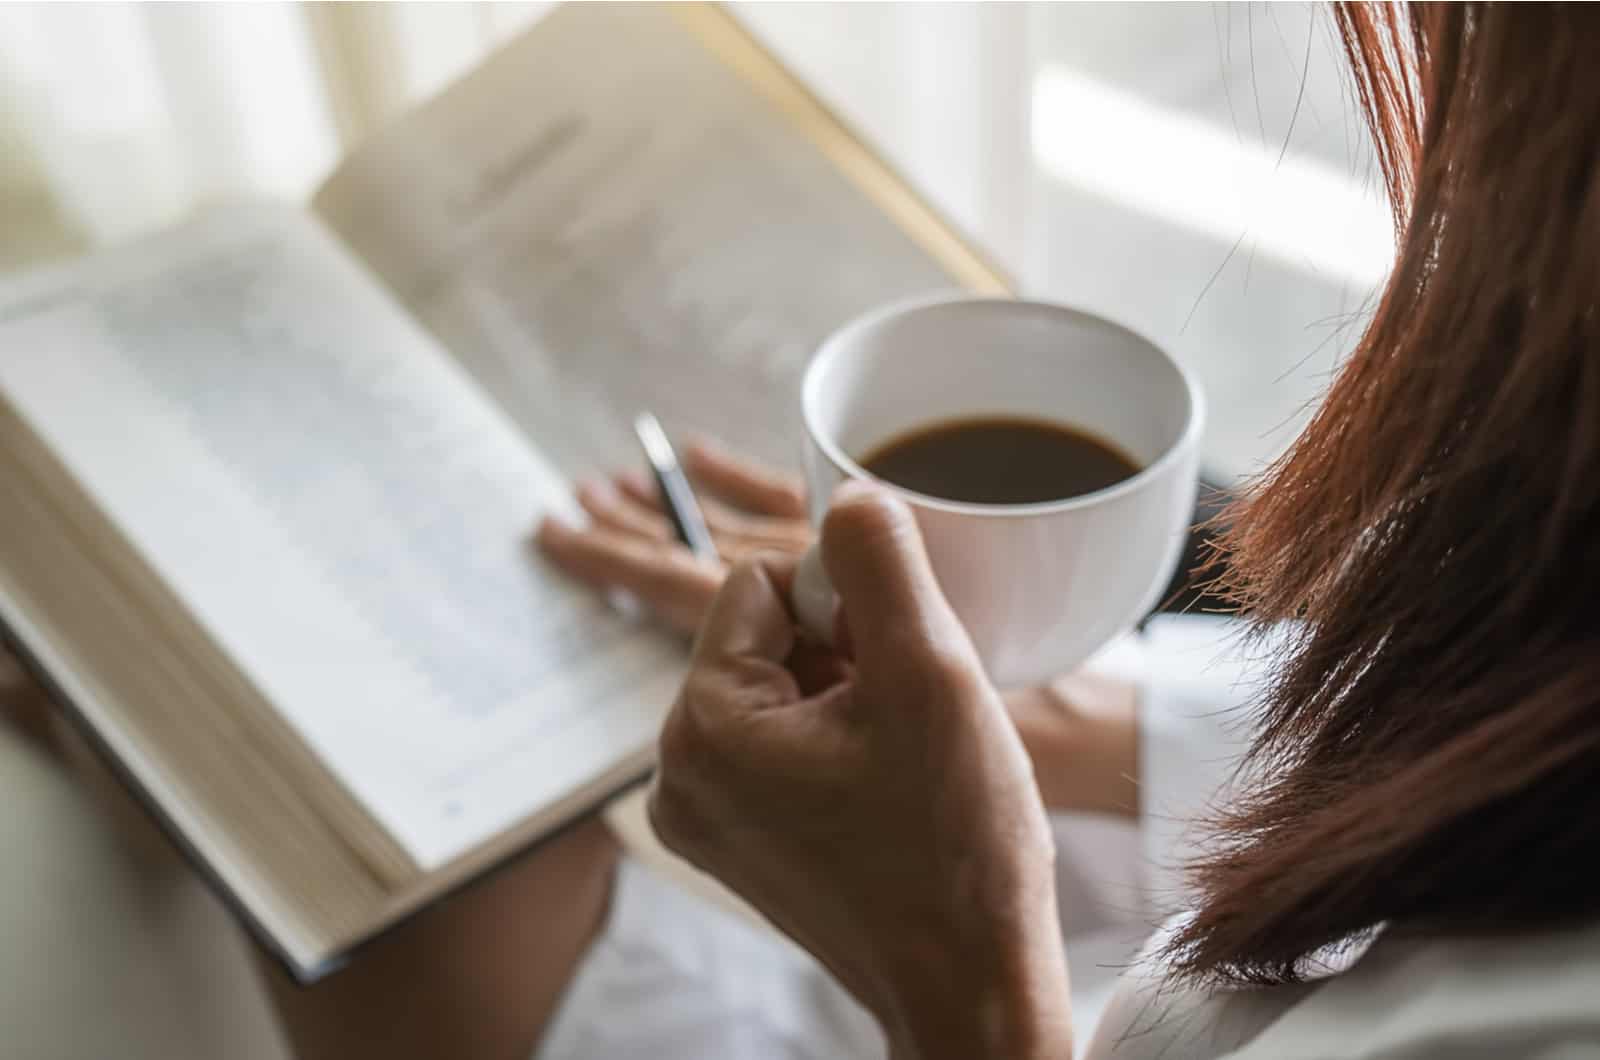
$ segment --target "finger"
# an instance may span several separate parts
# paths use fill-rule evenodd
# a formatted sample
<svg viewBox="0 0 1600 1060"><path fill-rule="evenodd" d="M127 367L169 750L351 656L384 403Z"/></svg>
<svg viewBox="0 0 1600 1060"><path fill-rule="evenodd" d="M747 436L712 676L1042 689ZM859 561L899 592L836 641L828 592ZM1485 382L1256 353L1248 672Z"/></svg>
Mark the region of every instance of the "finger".
<svg viewBox="0 0 1600 1060"><path fill-rule="evenodd" d="M628 469L616 473L613 477L613 483L618 490L640 504L658 513L663 511L659 488L651 477L643 472L633 469Z"/></svg>
<svg viewBox="0 0 1600 1060"><path fill-rule="evenodd" d="M809 525L800 519L754 515L734 510L714 499L701 497L700 504L705 521L725 559L735 562L756 551L800 552L812 540ZM614 481L618 490L634 502L656 512L661 511L659 494L653 482L642 474L630 471L617 474Z"/></svg>
<svg viewBox="0 0 1600 1060"><path fill-rule="evenodd" d="M766 778L789 774L815 779L819 771L841 767L858 737L853 727L839 723L847 714L852 692L848 683L823 679L814 695L802 682L820 673L819 659L808 659L804 676L791 671L799 638L787 603L795 560L766 555L737 566L721 588L701 629L683 694L662 734L663 773L693 769L695 760L735 764L746 774Z"/></svg>
<svg viewBox="0 0 1600 1060"><path fill-rule="evenodd" d="M802 518L806 513L804 492L798 478L733 453L708 438L695 438L685 450L685 466L690 475L706 489L732 504L756 513L787 518Z"/></svg>
<svg viewBox="0 0 1600 1060"><path fill-rule="evenodd" d="M622 588L632 593L671 625L687 633L696 629L722 579L721 568L700 562L679 545L664 549L660 544L606 528L577 529L551 518L540 524L536 540L543 553L563 571L596 588Z"/></svg>
<svg viewBox="0 0 1600 1060"><path fill-rule="evenodd" d="M658 511L625 494L605 480L591 480L580 484L576 490L577 501L598 525L649 540L664 543L675 541L670 524Z"/></svg>
<svg viewBox="0 0 1600 1060"><path fill-rule="evenodd" d="M764 524L774 521L736 511L715 499L700 493L696 497L708 528L715 534L745 537L759 536L765 528ZM663 510L659 491L651 479L639 472L625 471L617 474L614 480L617 490L634 502L658 513Z"/></svg>
<svg viewBox="0 0 1600 1060"><path fill-rule="evenodd" d="M976 664L971 644L938 585L914 517L907 505L881 488L862 482L849 480L836 492L822 528L823 563L838 595L859 667L903 659L908 655L952 661L960 665Z"/></svg>

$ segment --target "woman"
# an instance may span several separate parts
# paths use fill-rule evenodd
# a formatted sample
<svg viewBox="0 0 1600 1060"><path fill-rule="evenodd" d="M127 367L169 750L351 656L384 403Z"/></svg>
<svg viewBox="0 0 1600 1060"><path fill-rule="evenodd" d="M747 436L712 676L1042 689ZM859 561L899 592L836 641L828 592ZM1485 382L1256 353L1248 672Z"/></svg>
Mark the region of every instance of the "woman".
<svg viewBox="0 0 1600 1060"><path fill-rule="evenodd" d="M1600 626L1591 597L1600 585L1600 137L1600 17L1586 9L1468 5L1339 10L1338 18L1402 233L1393 274L1361 343L1302 439L1238 509L1226 580L1257 623L1288 622L1240 793L1220 811L1213 844L1193 867L1197 906L1160 937L1089 1048L1090 1056L1600 1056L1600 890L1579 866L1600 852ZM738 565L709 609L687 683L664 729L651 817L666 842L730 885L815 956L877 1018L895 1056L1070 1056L1074 1047L1044 808L1016 730L938 590L905 507L859 486L837 496L823 530L824 553L852 636L854 660L801 657L785 601L790 562L766 558ZM650 590L675 560L646 560L624 537L657 532L646 519L591 502L597 530L547 533L549 551L592 579Z"/></svg>
<svg viewBox="0 0 1600 1060"><path fill-rule="evenodd" d="M1393 201L1401 244L1392 275L1367 331L1305 435L1233 513L1225 582L1262 630L1273 664L1250 754L1189 873L1191 911L1156 934L1093 1034L1073 1026L1046 806L1142 814L1146 831L1163 831L1156 795L1171 779L1151 750L1166 739L1172 688L1083 675L1003 699L988 683L930 574L913 521L892 497L859 485L840 493L823 528L823 550L850 629L850 659L797 646L785 597L803 527L793 485L712 450L695 456L702 484L748 510L712 509L733 573L698 565L673 545L640 482L585 489L590 528L544 527L547 554L594 584L631 589L679 627L700 629L692 671L665 727L651 816L665 841L740 893L825 966L853 1003L765 935L739 930L628 868L611 893L616 851L598 827L583 828L457 902L420 918L316 990L277 989L281 1012L303 1056L468 1056L586 1056L859 1056L932 1057L1342 1057L1600 1056L1600 891L1582 866L1600 847L1600 611L1600 305L1600 18L1579 8L1468 6L1340 8L1337 16ZM1226 771L1199 728L1234 704L1215 697L1182 715L1199 799Z"/></svg>

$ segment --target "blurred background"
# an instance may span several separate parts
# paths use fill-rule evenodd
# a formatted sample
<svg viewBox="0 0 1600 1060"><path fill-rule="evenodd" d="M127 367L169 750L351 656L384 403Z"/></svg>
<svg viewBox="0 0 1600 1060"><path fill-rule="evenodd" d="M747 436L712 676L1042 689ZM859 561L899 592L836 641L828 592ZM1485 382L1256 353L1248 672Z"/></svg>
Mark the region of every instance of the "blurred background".
<svg viewBox="0 0 1600 1060"><path fill-rule="evenodd" d="M1312 4L1019 4L733 3L734 12L1013 274L1022 293L1070 302L1114 318L1162 343L1200 371L1211 401L1206 461L1220 478L1246 474L1280 451L1351 342L1393 246L1388 216L1326 10ZM58 5L0 4L0 270L107 244L171 223L199 203L241 193L304 199L350 147L380 124L443 86L550 8L544 3Z"/></svg>

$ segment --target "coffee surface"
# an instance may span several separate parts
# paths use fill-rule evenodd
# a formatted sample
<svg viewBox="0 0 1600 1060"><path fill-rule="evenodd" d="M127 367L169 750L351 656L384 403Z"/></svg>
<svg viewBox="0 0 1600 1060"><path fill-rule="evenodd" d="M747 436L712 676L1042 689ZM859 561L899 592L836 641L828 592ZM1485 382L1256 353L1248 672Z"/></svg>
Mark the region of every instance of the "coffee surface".
<svg viewBox="0 0 1600 1060"><path fill-rule="evenodd" d="M929 496L958 502L1002 505L1039 503L1065 499L1103 489L1138 473L1139 465L1112 444L1073 426L1048 421L999 417L949 420L929 424L895 437L871 450L859 463L875 476L900 487Z"/></svg>

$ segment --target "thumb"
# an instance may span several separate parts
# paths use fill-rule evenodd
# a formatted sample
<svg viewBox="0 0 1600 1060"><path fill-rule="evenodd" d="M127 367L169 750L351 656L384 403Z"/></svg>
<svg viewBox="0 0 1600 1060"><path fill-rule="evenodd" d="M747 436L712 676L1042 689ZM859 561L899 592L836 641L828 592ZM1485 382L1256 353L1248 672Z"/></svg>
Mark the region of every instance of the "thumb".
<svg viewBox="0 0 1600 1060"><path fill-rule="evenodd" d="M821 530L822 560L837 594L858 664L871 668L877 662L904 656L952 658L978 665L971 644L937 583L918 526L908 506L883 488L851 479L837 490Z"/></svg>
<svg viewBox="0 0 1600 1060"><path fill-rule="evenodd" d="M697 662L716 662L742 658L781 663L793 647L795 632L786 601L785 588L792 582L794 561L787 557L757 555L738 564L726 578L701 625L693 653Z"/></svg>

